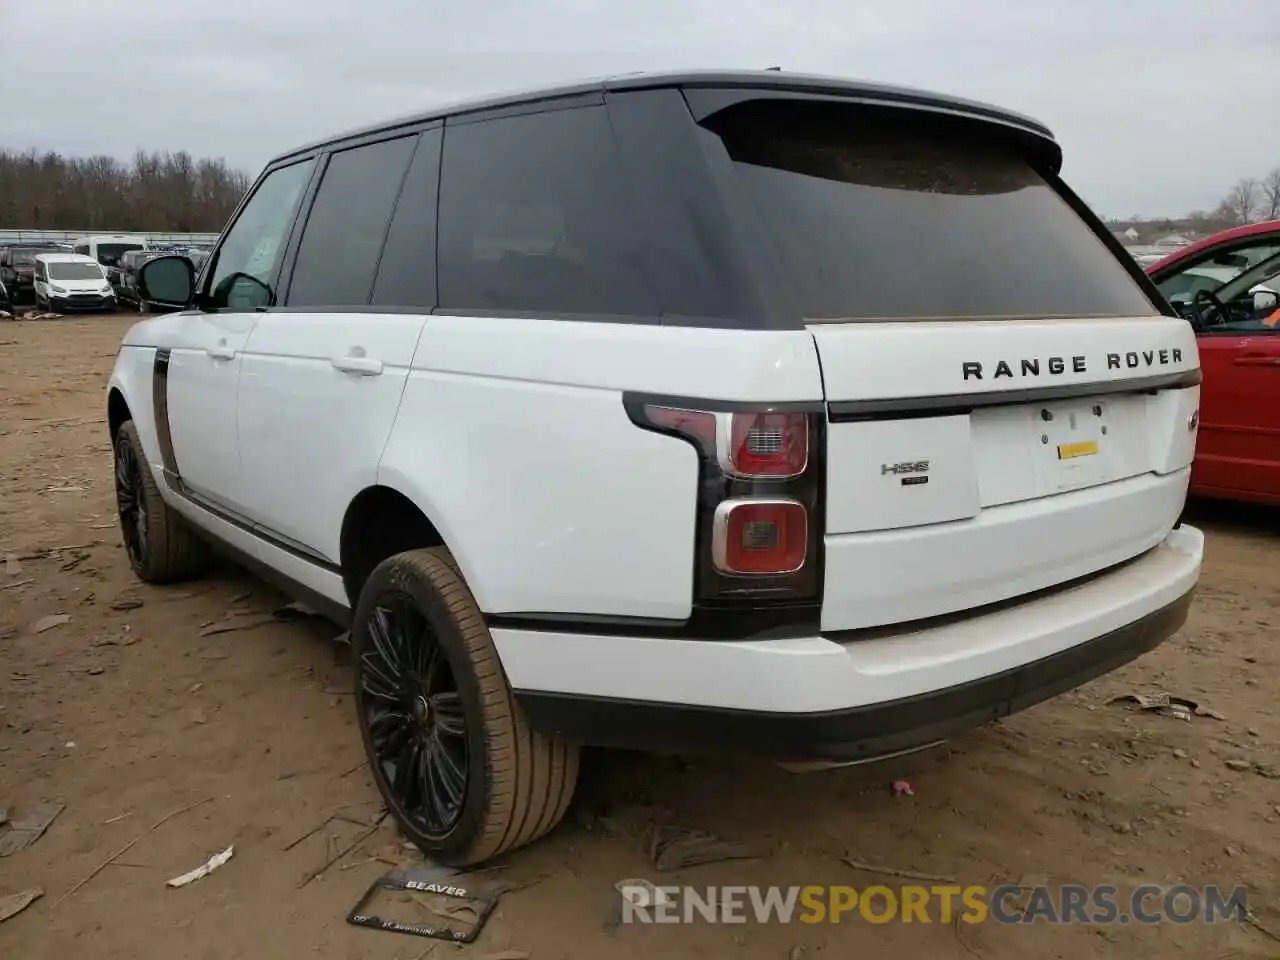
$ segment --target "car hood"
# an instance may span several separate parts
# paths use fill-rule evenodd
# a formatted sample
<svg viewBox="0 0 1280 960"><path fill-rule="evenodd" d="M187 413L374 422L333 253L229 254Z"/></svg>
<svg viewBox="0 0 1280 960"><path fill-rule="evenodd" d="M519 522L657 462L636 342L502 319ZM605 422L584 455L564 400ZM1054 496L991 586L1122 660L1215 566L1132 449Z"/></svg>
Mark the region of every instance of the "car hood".
<svg viewBox="0 0 1280 960"><path fill-rule="evenodd" d="M71 293L97 293L103 291L107 283L106 278L94 280L66 280L50 279L50 285L64 289Z"/></svg>

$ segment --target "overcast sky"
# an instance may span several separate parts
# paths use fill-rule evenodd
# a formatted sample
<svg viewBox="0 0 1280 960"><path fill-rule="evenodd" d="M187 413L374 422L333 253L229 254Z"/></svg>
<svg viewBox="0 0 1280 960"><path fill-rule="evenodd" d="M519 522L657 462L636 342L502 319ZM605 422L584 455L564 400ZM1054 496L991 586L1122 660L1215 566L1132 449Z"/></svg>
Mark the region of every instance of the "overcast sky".
<svg viewBox="0 0 1280 960"><path fill-rule="evenodd" d="M1280 165L1280 0L775 0L452 0L207 0L0 0L0 146L130 156L138 147L221 157L254 173L271 155L314 138L445 101L520 87L631 71L691 67L766 67L842 75L924 87L1010 106L1049 123L1065 148L1067 180L1104 216L1173 214L1214 206L1234 181Z"/></svg>

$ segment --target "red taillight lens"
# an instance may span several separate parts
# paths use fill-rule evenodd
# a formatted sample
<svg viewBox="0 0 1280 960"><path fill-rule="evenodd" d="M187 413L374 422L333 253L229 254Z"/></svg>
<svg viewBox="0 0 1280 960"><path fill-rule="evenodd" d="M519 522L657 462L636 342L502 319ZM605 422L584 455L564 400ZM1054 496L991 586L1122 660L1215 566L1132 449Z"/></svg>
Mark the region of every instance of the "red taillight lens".
<svg viewBox="0 0 1280 960"><path fill-rule="evenodd" d="M729 575L776 575L793 573L804 567L808 545L808 517L805 507L792 499L735 499L723 501L717 508L714 519L712 545L713 561L718 570Z"/></svg>
<svg viewBox="0 0 1280 960"><path fill-rule="evenodd" d="M808 419L805 414L783 413L736 413L731 415L728 433L728 468L733 475L748 478L784 479L800 475L805 471L808 461Z"/></svg>

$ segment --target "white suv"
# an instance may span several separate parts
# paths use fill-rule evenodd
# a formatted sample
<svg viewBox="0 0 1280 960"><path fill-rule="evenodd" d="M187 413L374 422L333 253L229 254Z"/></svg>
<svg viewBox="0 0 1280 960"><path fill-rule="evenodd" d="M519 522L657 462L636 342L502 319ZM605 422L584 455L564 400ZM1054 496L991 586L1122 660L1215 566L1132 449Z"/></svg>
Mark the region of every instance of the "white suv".
<svg viewBox="0 0 1280 960"><path fill-rule="evenodd" d="M182 311L144 320L127 333L110 382L108 407L124 538L134 570L149 583L194 576L215 544L352 629L359 721L378 787L403 829L434 859L471 864L533 840L556 825L573 795L580 744L747 752L786 761L856 762L920 748L1073 687L1152 648L1182 625L1201 564L1203 535L1180 522L1195 441L1200 377L1195 338L1100 222L1059 179L1060 149L1043 125L993 107L898 88L765 72L635 76L437 110L306 146L275 159L254 184L196 281L186 258L162 255L138 273L144 298Z"/></svg>

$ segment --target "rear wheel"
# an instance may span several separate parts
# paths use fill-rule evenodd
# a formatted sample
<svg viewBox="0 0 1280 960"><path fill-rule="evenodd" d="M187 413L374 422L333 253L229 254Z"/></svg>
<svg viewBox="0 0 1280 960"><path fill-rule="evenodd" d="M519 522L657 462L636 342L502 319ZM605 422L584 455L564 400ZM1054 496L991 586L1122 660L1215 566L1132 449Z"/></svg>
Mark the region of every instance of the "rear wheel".
<svg viewBox="0 0 1280 960"><path fill-rule="evenodd" d="M398 554L376 567L360 594L351 635L356 669L355 699L364 743L375 780L388 808L406 835L433 860L459 866L474 864L537 839L558 824L570 802L578 774L579 748L531 731L516 705L482 614L447 550L438 548Z"/></svg>
<svg viewBox="0 0 1280 960"><path fill-rule="evenodd" d="M193 531L185 520L163 501L146 458L133 421L126 421L118 430L115 441L115 486L122 537L131 566L137 576L145 582L159 584L176 582L197 576L208 566L209 548Z"/></svg>

